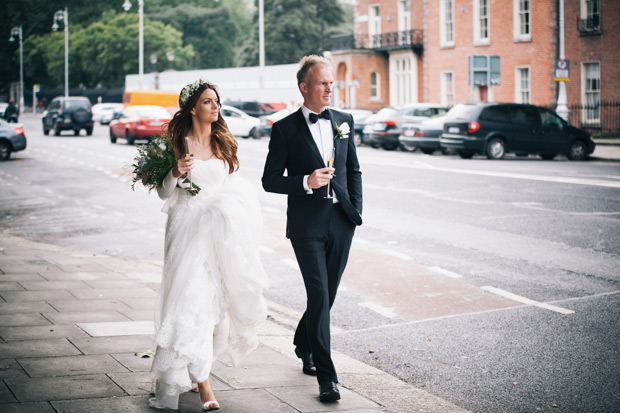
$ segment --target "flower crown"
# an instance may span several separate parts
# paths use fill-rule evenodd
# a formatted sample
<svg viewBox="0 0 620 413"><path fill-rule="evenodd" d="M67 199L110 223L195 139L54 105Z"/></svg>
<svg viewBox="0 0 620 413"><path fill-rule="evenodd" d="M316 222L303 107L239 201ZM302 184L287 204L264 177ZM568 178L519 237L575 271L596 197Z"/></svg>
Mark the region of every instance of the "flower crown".
<svg viewBox="0 0 620 413"><path fill-rule="evenodd" d="M194 93L200 88L205 85L216 90L216 86L210 82L205 78L200 78L194 82L187 85L183 88L180 94L179 99L179 106L182 107L186 104Z"/></svg>

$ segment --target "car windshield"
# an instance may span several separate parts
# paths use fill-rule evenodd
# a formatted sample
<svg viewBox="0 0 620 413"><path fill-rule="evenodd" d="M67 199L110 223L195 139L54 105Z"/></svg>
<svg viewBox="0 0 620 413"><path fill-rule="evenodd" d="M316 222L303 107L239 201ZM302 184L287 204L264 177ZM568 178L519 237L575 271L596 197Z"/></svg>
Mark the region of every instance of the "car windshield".
<svg viewBox="0 0 620 413"><path fill-rule="evenodd" d="M81 108L88 108L91 104L87 101L83 100L67 100L64 105L65 109Z"/></svg>
<svg viewBox="0 0 620 413"><path fill-rule="evenodd" d="M478 109L478 106L474 105L462 104L458 104L449 110L446 116L446 121L466 121L470 120Z"/></svg>

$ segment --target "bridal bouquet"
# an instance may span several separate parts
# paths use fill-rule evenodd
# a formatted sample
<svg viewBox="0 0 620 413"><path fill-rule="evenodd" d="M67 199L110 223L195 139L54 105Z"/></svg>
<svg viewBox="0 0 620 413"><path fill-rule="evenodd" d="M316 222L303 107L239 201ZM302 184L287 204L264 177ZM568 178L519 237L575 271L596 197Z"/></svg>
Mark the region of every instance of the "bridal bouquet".
<svg viewBox="0 0 620 413"><path fill-rule="evenodd" d="M164 179L168 173L176 164L175 152L165 134L154 137L147 145L138 147L138 153L134 159L132 166L134 175L132 187L135 191L135 185L139 180L150 191L162 185ZM196 195L200 191L200 187L193 182L190 187L190 181L186 179L183 183L187 185L188 192L192 195Z"/></svg>

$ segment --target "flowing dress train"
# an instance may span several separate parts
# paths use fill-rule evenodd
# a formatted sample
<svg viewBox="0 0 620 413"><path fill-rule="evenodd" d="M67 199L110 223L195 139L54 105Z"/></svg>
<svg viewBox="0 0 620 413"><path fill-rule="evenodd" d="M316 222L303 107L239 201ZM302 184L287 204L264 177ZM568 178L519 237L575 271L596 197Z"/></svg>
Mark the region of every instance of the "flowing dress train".
<svg viewBox="0 0 620 413"><path fill-rule="evenodd" d="M220 159L196 160L191 179L202 188L194 198L184 189L175 187L177 180L168 175L162 189L158 188L159 195L167 200L162 211L168 214L164 252L164 267L155 316L156 330L155 343L157 347L150 372L156 381L155 406L178 409L178 395L191 389L191 381L202 382L209 377L213 361L224 352L228 352L234 365L258 346L257 328L266 318L267 313L263 290L267 288L268 282L259 257L260 236L262 229L262 219L256 191L249 182L236 173L228 174L228 165Z"/></svg>

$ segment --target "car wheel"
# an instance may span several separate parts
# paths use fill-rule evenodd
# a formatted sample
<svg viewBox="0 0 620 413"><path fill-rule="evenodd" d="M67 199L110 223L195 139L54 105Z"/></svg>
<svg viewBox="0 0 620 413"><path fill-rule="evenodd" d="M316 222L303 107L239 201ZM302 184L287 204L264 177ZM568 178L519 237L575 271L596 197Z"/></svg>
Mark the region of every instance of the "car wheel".
<svg viewBox="0 0 620 413"><path fill-rule="evenodd" d="M430 155L434 153L434 150L429 148L421 148L421 151L425 154Z"/></svg>
<svg viewBox="0 0 620 413"><path fill-rule="evenodd" d="M250 137L254 139L260 139L261 137L261 136L257 128L255 127L253 127L250 131L248 137Z"/></svg>
<svg viewBox="0 0 620 413"><path fill-rule="evenodd" d="M461 151L457 151L458 155L463 159L470 159L473 157L474 153L474 152L462 150Z"/></svg>
<svg viewBox="0 0 620 413"><path fill-rule="evenodd" d="M583 160L587 157L587 149L585 143L582 141L574 141L571 145L567 154L568 159L576 161Z"/></svg>
<svg viewBox="0 0 620 413"><path fill-rule="evenodd" d="M54 135L56 136L60 136L62 130L56 121L54 124Z"/></svg>
<svg viewBox="0 0 620 413"><path fill-rule="evenodd" d="M81 135L80 134L80 129L75 129L74 131L74 135L77 136Z"/></svg>
<svg viewBox="0 0 620 413"><path fill-rule="evenodd" d="M355 132L354 135L354 142L355 146L361 146L363 141L362 133L358 132Z"/></svg>
<svg viewBox="0 0 620 413"><path fill-rule="evenodd" d="M11 146L9 142L2 140L4 141L0 141L0 159L1 161L5 161L9 159L12 150Z"/></svg>
<svg viewBox="0 0 620 413"><path fill-rule="evenodd" d="M130 130L126 130L126 136L127 144L129 145L133 145L135 141L135 138L132 137L129 131Z"/></svg>
<svg viewBox="0 0 620 413"><path fill-rule="evenodd" d="M45 128L44 126L43 129L43 134L45 135L49 135L50 130Z"/></svg>
<svg viewBox="0 0 620 413"><path fill-rule="evenodd" d="M87 136L91 136L93 132L93 128L91 127L92 128L87 128L86 130Z"/></svg>
<svg viewBox="0 0 620 413"><path fill-rule="evenodd" d="M109 132L110 142L112 143L116 143L117 139L115 135L113 133L112 129L110 128Z"/></svg>
<svg viewBox="0 0 620 413"><path fill-rule="evenodd" d="M552 160L554 159L556 155L554 154L542 154L540 155L543 160Z"/></svg>
<svg viewBox="0 0 620 413"><path fill-rule="evenodd" d="M499 138L492 138L487 142L486 151L486 155L488 159L502 159L505 154L506 149L504 141Z"/></svg>
<svg viewBox="0 0 620 413"><path fill-rule="evenodd" d="M395 150L398 146L398 144L389 144L383 143L385 144L381 144L381 147L385 150L390 150L388 151Z"/></svg>

